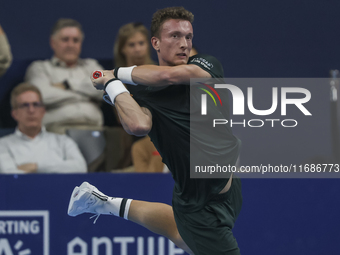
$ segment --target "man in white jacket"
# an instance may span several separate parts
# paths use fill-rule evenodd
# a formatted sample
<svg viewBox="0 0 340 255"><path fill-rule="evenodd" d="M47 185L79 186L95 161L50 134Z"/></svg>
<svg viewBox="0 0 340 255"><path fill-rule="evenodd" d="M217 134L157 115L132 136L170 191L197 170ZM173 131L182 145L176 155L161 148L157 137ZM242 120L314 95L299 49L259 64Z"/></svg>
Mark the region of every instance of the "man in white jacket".
<svg viewBox="0 0 340 255"><path fill-rule="evenodd" d="M87 170L86 163L76 143L70 138L65 135L60 135L52 133L46 131L44 126L42 126L42 120L45 113L45 109L40 92L35 86L28 84L20 84L12 91L11 96L12 115L18 124L15 133L4 137L0 139L0 173L14 174L23 173L85 173Z"/></svg>
<svg viewBox="0 0 340 255"><path fill-rule="evenodd" d="M100 69L102 68L96 60L88 58L84 59L80 59L81 50L84 37L81 24L75 20L71 19L59 19L52 28L50 40L50 45L54 53L52 59L34 61L28 68L26 72L25 81L38 87L41 92L43 100L47 110L43 123L46 127L48 131L63 134L68 128L82 129L101 130L103 126L103 115L100 106L102 99L102 92L94 90L91 82L88 78L90 73L95 69Z"/></svg>

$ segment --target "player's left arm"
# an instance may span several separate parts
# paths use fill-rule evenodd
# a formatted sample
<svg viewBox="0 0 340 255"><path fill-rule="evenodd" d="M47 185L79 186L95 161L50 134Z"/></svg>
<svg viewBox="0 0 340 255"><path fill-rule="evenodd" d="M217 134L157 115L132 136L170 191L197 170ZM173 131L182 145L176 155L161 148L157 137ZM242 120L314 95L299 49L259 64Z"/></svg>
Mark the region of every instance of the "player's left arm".
<svg viewBox="0 0 340 255"><path fill-rule="evenodd" d="M190 85L190 78L220 78L224 77L224 73L222 65L215 57L205 54L198 54L188 59L190 60L186 64L175 66L163 66L147 65L127 67L123 67L114 69L114 76L119 79L124 83L135 85L139 84L149 86L161 86L182 84Z"/></svg>
<svg viewBox="0 0 340 255"><path fill-rule="evenodd" d="M191 63L186 65L172 66L166 66L144 65L135 67L132 72L131 75L133 82L143 85L152 86L156 86L175 85L179 84L184 85L184 84L189 85L190 83L190 78L211 78L211 75L200 67Z"/></svg>

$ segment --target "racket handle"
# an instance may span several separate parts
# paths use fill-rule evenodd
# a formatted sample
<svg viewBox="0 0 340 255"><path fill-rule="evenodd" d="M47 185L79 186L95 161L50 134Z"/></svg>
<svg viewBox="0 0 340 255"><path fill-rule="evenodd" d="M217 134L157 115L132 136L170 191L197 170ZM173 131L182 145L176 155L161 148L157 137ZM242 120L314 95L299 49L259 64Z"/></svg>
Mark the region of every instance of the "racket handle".
<svg viewBox="0 0 340 255"><path fill-rule="evenodd" d="M98 70L96 71L94 71L92 75L93 79L97 79L101 77L103 77L103 72Z"/></svg>

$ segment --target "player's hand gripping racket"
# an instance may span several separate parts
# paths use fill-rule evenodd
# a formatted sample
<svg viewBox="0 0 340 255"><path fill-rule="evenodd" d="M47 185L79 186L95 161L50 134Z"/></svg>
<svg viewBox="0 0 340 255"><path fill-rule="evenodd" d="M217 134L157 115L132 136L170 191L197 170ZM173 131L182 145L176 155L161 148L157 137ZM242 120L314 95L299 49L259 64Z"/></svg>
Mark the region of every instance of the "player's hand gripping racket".
<svg viewBox="0 0 340 255"><path fill-rule="evenodd" d="M97 81L97 79L101 78L105 75L104 74L102 71L98 70L97 70L93 72L91 78L93 85L97 90L104 90L104 86L103 81Z"/></svg>
<svg viewBox="0 0 340 255"><path fill-rule="evenodd" d="M101 77L103 77L103 72L98 70L97 70L95 71L94 71L92 75L93 79L97 79Z"/></svg>

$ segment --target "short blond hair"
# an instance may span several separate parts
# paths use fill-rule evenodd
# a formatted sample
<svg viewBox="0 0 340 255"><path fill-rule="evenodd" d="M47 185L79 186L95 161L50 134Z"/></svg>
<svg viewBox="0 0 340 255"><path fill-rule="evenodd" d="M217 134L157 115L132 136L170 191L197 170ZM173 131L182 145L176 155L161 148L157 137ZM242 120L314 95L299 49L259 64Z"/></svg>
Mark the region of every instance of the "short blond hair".
<svg viewBox="0 0 340 255"><path fill-rule="evenodd" d="M12 109L16 109L18 106L16 100L18 96L25 92L30 91L34 92L39 96L40 102L42 102L43 104L42 97L40 90L35 86L24 82L25 83L21 83L14 88L11 93L11 105Z"/></svg>
<svg viewBox="0 0 340 255"><path fill-rule="evenodd" d="M81 24L77 21L73 19L65 18L61 18L57 20L57 21L53 26L51 30L51 31L50 35L53 36L56 34L62 29L66 27L74 27L78 28L81 33L83 38L84 38L84 33Z"/></svg>
<svg viewBox="0 0 340 255"><path fill-rule="evenodd" d="M175 19L186 20L190 22L191 23L193 23L194 19L194 15L183 7L166 7L168 8L161 9L156 11L153 15L151 25L151 37L155 37L160 38L160 30L164 22L170 19Z"/></svg>

